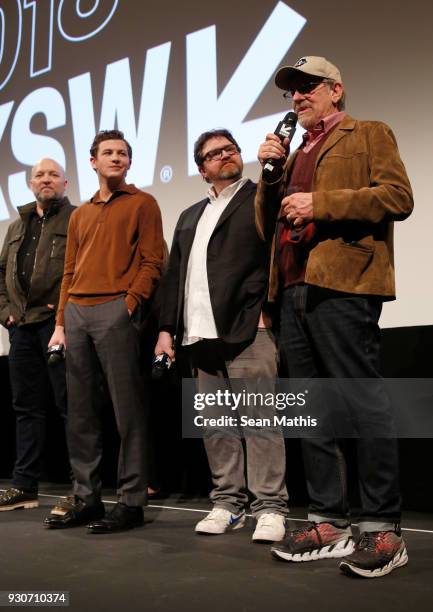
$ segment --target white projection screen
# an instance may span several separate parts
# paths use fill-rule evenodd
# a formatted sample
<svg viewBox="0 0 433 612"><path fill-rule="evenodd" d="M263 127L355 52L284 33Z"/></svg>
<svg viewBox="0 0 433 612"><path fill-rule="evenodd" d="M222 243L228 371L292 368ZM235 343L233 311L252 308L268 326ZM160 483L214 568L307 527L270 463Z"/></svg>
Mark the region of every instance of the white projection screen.
<svg viewBox="0 0 433 612"><path fill-rule="evenodd" d="M426 0L399 1L393 0L361 0L342 4L340 0L285 0L199 2L188 0L0 0L0 237L2 242L8 225L17 216L16 207L33 199L27 185L31 166L42 157L52 157L65 165L69 184L67 195L74 204L80 204L97 190L96 180L89 164L89 147L96 130L116 127L124 131L133 148L133 163L128 180L155 195L162 209L166 241L170 244L179 212L204 196L206 186L197 174L192 157L192 144L200 132L217 127L229 127L242 146L246 176L257 181L259 170L256 158L258 145L288 109L272 78L280 64L291 64L304 55L323 55L340 67L347 92L347 111L356 118L384 120L393 128L415 193L415 210L411 218L395 227L396 268L398 300L385 306L381 324L386 327L428 325L433 323L433 290L429 272L433 258L431 197L433 125L432 118L433 82L433 2Z"/></svg>

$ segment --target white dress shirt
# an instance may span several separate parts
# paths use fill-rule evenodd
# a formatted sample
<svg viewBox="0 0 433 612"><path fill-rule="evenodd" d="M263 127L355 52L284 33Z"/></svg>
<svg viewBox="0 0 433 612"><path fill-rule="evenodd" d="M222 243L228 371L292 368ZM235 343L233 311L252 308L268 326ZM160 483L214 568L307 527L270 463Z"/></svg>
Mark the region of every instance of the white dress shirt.
<svg viewBox="0 0 433 612"><path fill-rule="evenodd" d="M209 241L221 215L229 203L241 187L246 183L248 179L242 178L223 189L217 197L213 187L209 188L208 195L209 201L198 222L194 239L188 262L184 296L184 326L183 345L189 345L203 339L211 339L218 338L216 326L211 304L208 281L207 268L207 252Z"/></svg>

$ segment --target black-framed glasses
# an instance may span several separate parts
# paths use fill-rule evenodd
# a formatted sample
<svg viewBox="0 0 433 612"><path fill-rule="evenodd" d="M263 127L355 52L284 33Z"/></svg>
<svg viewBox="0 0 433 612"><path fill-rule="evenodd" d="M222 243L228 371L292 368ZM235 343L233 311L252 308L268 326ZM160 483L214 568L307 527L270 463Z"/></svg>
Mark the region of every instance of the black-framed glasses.
<svg viewBox="0 0 433 612"><path fill-rule="evenodd" d="M223 147L218 148L208 151L203 157L203 161L216 161L221 160L224 153L227 155L232 156L238 153L240 153L240 149L234 144L230 144Z"/></svg>
<svg viewBox="0 0 433 612"><path fill-rule="evenodd" d="M297 91L301 95L312 95L318 88L318 87L332 81L325 79L321 81L315 81L304 83L299 84L296 86L294 86L287 91L283 93L283 98L291 100Z"/></svg>

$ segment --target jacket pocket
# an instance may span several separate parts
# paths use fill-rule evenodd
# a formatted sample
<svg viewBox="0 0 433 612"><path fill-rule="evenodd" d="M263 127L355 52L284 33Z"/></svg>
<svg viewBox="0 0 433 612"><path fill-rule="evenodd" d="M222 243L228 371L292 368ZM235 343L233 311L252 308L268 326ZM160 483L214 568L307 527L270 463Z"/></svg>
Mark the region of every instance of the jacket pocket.
<svg viewBox="0 0 433 612"><path fill-rule="evenodd" d="M370 244L356 241L346 242L343 239L340 244L343 249L344 256L341 259L342 269L344 269L349 277L356 281L356 284L360 283L363 275L372 263L375 250L374 244Z"/></svg>
<svg viewBox="0 0 433 612"><path fill-rule="evenodd" d="M19 234L14 236L10 238L8 242L9 250L10 253L16 253L18 250L21 244L23 238L23 234Z"/></svg>
<svg viewBox="0 0 433 612"><path fill-rule="evenodd" d="M370 288L371 280L371 268L375 255L375 245L362 241L345 242L342 238L332 240L330 239L320 243L311 251L307 266L305 283L344 292L355 293L372 293Z"/></svg>
<svg viewBox="0 0 433 612"><path fill-rule="evenodd" d="M66 234L60 233L55 233L52 237L50 255L50 259L59 259L64 260L66 248L66 238L67 238Z"/></svg>
<svg viewBox="0 0 433 612"><path fill-rule="evenodd" d="M24 234L20 234L12 237L8 242L8 248L7 263L8 267L12 272L15 277L16 272L17 260L17 255L23 239Z"/></svg>

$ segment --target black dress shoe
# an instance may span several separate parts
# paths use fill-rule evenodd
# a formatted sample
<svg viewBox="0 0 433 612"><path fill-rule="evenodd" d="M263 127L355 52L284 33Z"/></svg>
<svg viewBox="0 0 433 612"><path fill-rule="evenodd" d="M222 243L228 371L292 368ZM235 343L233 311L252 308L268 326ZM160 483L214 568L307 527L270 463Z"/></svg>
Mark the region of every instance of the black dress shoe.
<svg viewBox="0 0 433 612"><path fill-rule="evenodd" d="M89 521L96 520L104 516L105 510L103 503L99 502L95 504L89 504L76 497L72 496L61 500L51 511L50 515L45 518L43 524L49 528L68 528L87 524Z"/></svg>
<svg viewBox="0 0 433 612"><path fill-rule="evenodd" d="M118 502L110 512L103 518L93 522L88 525L89 533L101 534L110 533L128 530L137 527L144 525L143 507L139 506L128 506L119 502Z"/></svg>

